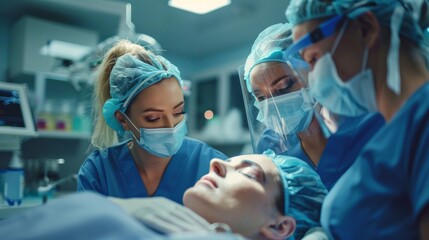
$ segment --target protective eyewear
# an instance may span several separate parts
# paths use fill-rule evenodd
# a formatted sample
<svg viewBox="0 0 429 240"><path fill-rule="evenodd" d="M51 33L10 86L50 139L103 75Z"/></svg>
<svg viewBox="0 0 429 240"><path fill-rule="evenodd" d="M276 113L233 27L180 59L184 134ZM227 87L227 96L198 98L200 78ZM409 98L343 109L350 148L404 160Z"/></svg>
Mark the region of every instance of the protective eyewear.
<svg viewBox="0 0 429 240"><path fill-rule="evenodd" d="M286 57L292 56L298 53L302 50L334 34L338 24L343 20L347 18L355 18L365 12L369 10L368 8L375 7L377 3L373 2L367 2L369 3L359 4L351 8L347 11L340 15L335 16L320 24L317 28L310 32L306 34L289 47L285 52L284 55Z"/></svg>

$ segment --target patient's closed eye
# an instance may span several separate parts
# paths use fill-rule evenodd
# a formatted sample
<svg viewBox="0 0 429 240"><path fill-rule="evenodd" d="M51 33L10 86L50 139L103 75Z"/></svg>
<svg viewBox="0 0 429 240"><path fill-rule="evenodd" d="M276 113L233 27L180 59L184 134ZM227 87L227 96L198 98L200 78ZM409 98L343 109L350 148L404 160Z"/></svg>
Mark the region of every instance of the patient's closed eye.
<svg viewBox="0 0 429 240"><path fill-rule="evenodd" d="M264 184L266 180L265 173L261 167L256 163L249 160L243 160L237 168L237 171L249 178L250 178L257 181L262 184Z"/></svg>
<svg viewBox="0 0 429 240"><path fill-rule="evenodd" d="M239 172L246 176L247 177L258 181L258 170L254 168L256 167L250 166L248 166L238 170L238 172Z"/></svg>

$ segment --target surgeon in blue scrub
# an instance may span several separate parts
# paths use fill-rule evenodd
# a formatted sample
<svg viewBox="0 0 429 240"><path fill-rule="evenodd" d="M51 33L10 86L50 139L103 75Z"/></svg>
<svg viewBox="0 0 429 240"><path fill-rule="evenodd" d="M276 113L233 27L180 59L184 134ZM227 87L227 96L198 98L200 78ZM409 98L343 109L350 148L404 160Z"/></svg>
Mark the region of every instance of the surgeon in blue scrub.
<svg viewBox="0 0 429 240"><path fill-rule="evenodd" d="M286 12L288 20L294 25L293 32L295 43L291 48L298 52L311 65L310 82L316 99L332 111L338 109L337 102L350 103L339 106L343 112L352 112L359 108L368 111L380 111L387 122L368 143L362 150L355 162L331 190L324 202L321 219L322 225L330 234L333 239L429 239L429 82L429 41L426 30L429 25L429 4L427 0L342 0L330 1L296 0L291 2Z"/></svg>
<svg viewBox="0 0 429 240"><path fill-rule="evenodd" d="M328 138L316 118L322 108L311 96L307 77L310 66L297 55L290 57L285 56L286 49L292 44L292 27L289 23L279 24L270 26L261 32L253 45L244 67L243 93L248 93L247 115L250 121L252 137L256 151L260 153L270 148L277 153L297 157L308 163L320 176L328 191L333 186L354 161L362 148L385 122L383 117L377 113L366 114L350 117L342 117L337 131ZM258 134L258 129L263 132Z"/></svg>
<svg viewBox="0 0 429 240"><path fill-rule="evenodd" d="M94 191L105 195L124 198L160 196L165 197L178 203L182 203L182 198L185 190L194 185L196 181L209 171L210 159L215 158L226 159L225 155L202 142L186 137L187 131L183 92L181 87L182 82L178 68L161 56L156 55L140 46L126 41L121 41L108 52L98 70L98 78L95 91L95 106L98 116L91 143L98 149L91 153L80 168L78 176L78 191ZM118 136L124 135L127 130L132 137L118 144Z"/></svg>

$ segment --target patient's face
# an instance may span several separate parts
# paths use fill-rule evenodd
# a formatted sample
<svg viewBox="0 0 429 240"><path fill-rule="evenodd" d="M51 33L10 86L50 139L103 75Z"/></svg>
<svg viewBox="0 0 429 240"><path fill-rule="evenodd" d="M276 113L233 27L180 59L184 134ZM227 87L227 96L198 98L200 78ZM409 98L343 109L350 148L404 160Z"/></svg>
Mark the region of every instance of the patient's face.
<svg viewBox="0 0 429 240"><path fill-rule="evenodd" d="M259 232L259 229L278 213L275 204L275 199L280 195L280 179L276 167L270 158L264 155L243 155L224 161L215 158L211 162L210 172L204 176L191 188L186 191L184 197L184 205L193 210L210 222L222 222L228 224L234 232L239 233L245 236L251 236Z"/></svg>

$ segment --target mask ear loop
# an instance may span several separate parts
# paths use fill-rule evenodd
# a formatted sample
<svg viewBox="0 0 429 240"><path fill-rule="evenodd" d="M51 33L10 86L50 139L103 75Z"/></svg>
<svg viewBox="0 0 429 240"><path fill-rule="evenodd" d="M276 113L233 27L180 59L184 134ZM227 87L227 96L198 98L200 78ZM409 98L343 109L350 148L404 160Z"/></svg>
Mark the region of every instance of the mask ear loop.
<svg viewBox="0 0 429 240"><path fill-rule="evenodd" d="M369 49L366 47L365 46L365 50L364 52L362 64L361 71L362 73L367 67L367 62L369 53Z"/></svg>
<svg viewBox="0 0 429 240"><path fill-rule="evenodd" d="M124 117L128 120L135 129L139 132L139 130L128 117L125 113L122 113ZM135 134L131 131L130 130L131 134L136 141L139 141L139 139L134 135Z"/></svg>
<svg viewBox="0 0 429 240"><path fill-rule="evenodd" d="M346 29L348 24L348 18L346 18L345 22L341 28L338 36L335 41L333 46L330 52L331 52L332 57L333 56L339 44L340 40L341 40Z"/></svg>

